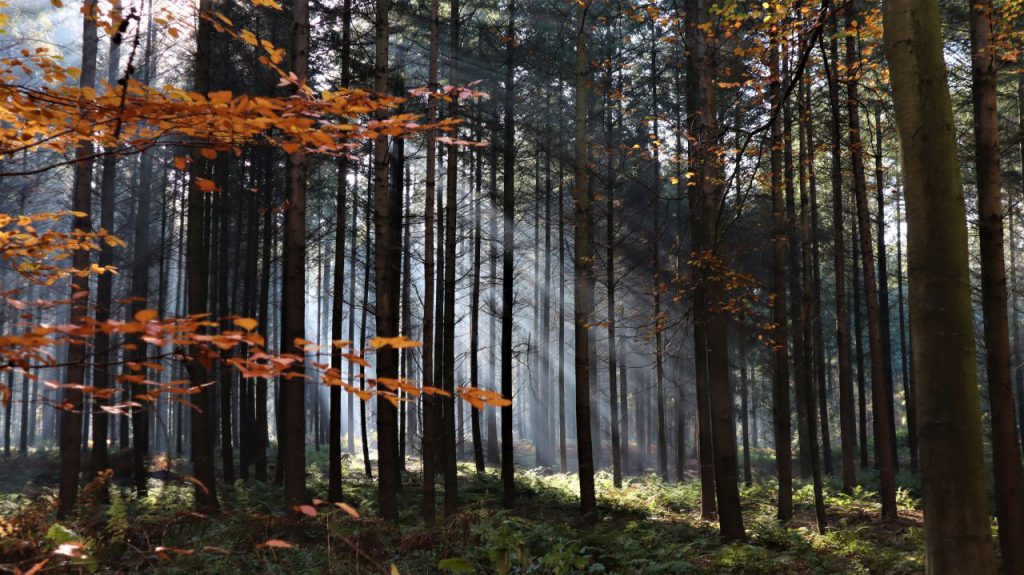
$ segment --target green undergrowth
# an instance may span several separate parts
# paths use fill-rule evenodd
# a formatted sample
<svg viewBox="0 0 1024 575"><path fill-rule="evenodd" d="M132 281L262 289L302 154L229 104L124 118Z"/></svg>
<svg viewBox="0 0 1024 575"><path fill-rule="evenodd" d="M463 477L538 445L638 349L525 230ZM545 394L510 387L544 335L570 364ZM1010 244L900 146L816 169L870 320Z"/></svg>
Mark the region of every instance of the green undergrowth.
<svg viewBox="0 0 1024 575"><path fill-rule="evenodd" d="M20 489L0 495L0 570L27 569L47 558L46 572L259 573L392 573L392 565L401 574L453 573L546 574L595 573L633 574L722 573L923 573L923 540L920 507L912 489L900 490L901 519L892 525L879 522L876 496L869 487L845 496L831 483L825 489L830 528L823 536L816 533L811 485L798 483L794 496L797 517L785 527L775 519L775 487L769 478L757 476L751 486L740 488L748 537L743 543L722 544L715 523L700 518L700 491L698 483L669 484L652 475L627 479L621 489L614 488L609 473L598 474L599 521L589 525L578 518L577 479L573 474L539 475L528 471L517 475L518 496L516 509L501 509L501 485L496 469L477 475L470 466L460 467L460 512L428 529L419 518L419 475L412 473L405 478L400 521L390 524L376 519L376 484L363 475L361 462L346 468L344 501L361 515L360 519L324 502L313 516L296 517L283 513L283 494L277 486L251 482L220 487L223 513L205 518L190 511L193 487L184 481L152 482L148 495L140 499L125 485L111 485L106 503L88 486L79 512L73 520L56 521L54 486L39 478L42 465L30 466ZM323 498L326 492L325 460L311 451L308 481L311 496ZM53 555L53 551L70 541L81 543L82 558ZM4 488L10 489L18 470L13 461L3 464Z"/></svg>

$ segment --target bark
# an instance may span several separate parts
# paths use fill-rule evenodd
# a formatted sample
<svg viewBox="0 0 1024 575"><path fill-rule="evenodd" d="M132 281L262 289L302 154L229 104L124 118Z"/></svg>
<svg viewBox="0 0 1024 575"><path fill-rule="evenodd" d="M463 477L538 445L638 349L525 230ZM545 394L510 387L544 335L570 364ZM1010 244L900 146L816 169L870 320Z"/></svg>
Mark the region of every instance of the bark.
<svg viewBox="0 0 1024 575"><path fill-rule="evenodd" d="M772 413L778 483L778 519L787 523L793 517L791 430L789 385L788 330L786 324L786 220L784 210L782 171L782 127L779 112L782 97L779 75L779 46L771 46L770 51L771 81L769 95L774 117L771 128L771 159L772 221L773 236L772 241L772 320L774 327L772 335Z"/></svg>
<svg viewBox="0 0 1024 575"><path fill-rule="evenodd" d="M451 395L441 397L443 429L443 450L444 512L449 517L457 512L458 504L455 393L455 351L454 347L456 282L456 234L458 199L457 195L459 158L457 145L449 145L446 169L446 190L445 235L443 322L442 326L443 338L442 374L441 387ZM459 0L450 0L451 21L450 30L450 63L448 83L453 85L457 83L459 39ZM449 104L449 117L456 118L459 112L457 102Z"/></svg>
<svg viewBox="0 0 1024 575"><path fill-rule="evenodd" d="M615 229L615 193L616 185L615 158L617 154L613 130L611 105L607 105L605 117L606 125L608 173L606 191L606 274L608 330L608 368L613 478L613 484L617 489L622 487L622 465L620 443L619 403L617 373L618 368L616 326ZM611 67L607 67L607 86L612 86Z"/></svg>
<svg viewBox="0 0 1024 575"><path fill-rule="evenodd" d="M284 437L284 485L286 505L293 506L306 500L305 467L305 429L306 425L304 363L304 350L295 340L305 339L305 309L306 263L305 234L307 157L304 149L300 148L288 155L286 166L288 206L284 213L281 309L281 327L279 347L282 352L296 355L301 361L294 363L282 377L279 386L282 420L278 435ZM292 7L291 54L292 72L297 76L299 89L305 85L308 76L309 40L309 0L295 0Z"/></svg>
<svg viewBox="0 0 1024 575"><path fill-rule="evenodd" d="M948 90L938 3L933 0L887 0L883 8L886 55L890 66L896 122L899 134L908 219L908 256L912 343L918 390L917 401L923 498L929 502L925 527L926 560L929 573L995 573L995 563L987 501L970 286L965 207L950 94ZM951 452L957 455L956 465L948 465Z"/></svg>
<svg viewBox="0 0 1024 575"><path fill-rule="evenodd" d="M981 255L981 281L989 407L991 416L991 436L996 512L1003 570L1007 573L1024 573L1024 478L1016 429L1017 421L1012 384L1008 305L1002 220L1003 214L996 62L992 25L992 0L981 0L971 4L970 17L972 64L972 88L975 136L975 158L977 174L979 239Z"/></svg>
<svg viewBox="0 0 1024 575"><path fill-rule="evenodd" d="M715 150L719 136L716 95L717 71L716 50L709 4L704 0L689 0L687 10L695 24L688 28L690 53L689 93L690 133L696 135L691 146L690 163L698 198L700 224L694 227L702 233L703 263L699 280L704 286L707 305L707 377L709 396L715 487L721 538L725 541L736 541L746 537L738 489L738 467L735 422L733 412L734 399L730 379L727 326L728 322L725 280L719 276L718 266L725 270L723 234L718 225L724 194L721 159Z"/></svg>
<svg viewBox="0 0 1024 575"><path fill-rule="evenodd" d="M890 306L888 292L888 271L885 238L885 215L884 174L882 164L882 148L881 109L875 108L876 153L875 158L877 229L877 238L879 317L881 328L882 357L889 417L890 434L893 438L893 469L898 472L899 468L898 446L896 444L895 399L891 360L892 355L890 326Z"/></svg>
<svg viewBox="0 0 1024 575"><path fill-rule="evenodd" d="M424 387L434 387L434 286L434 217L436 185L436 130L428 130L426 140L426 160L424 244L424 287L422 381ZM438 424L436 420L437 398L428 395L423 401L423 433L422 452L423 480L421 514L428 525L432 525L436 515L436 488L435 484ZM430 0L430 51L428 89L436 91L438 83L438 0ZM436 99L428 98L426 120L429 124L435 122L436 108Z"/></svg>
<svg viewBox="0 0 1024 575"><path fill-rule="evenodd" d="M575 218L574 302L575 361L577 442L581 511L587 521L596 521L596 499L594 483L594 468L590 419L590 342L589 332L593 303L593 268L591 239L592 211L589 182L589 148L587 130L588 100L591 74L587 51L588 38L587 13L591 4L589 0L579 7L575 41L575 143L574 164L575 176L573 197Z"/></svg>
<svg viewBox="0 0 1024 575"><path fill-rule="evenodd" d="M919 468L916 417L916 407L913 392L913 373L908 354L909 337L906 320L904 286L902 232L897 232L897 281L900 342L901 376L904 392L908 432L908 446L910 454L910 469L912 473L917 473ZM897 227L902 220L901 211L901 199L897 197L896 205L897 209ZM1011 253L1011 268L1013 264L1013 257Z"/></svg>
<svg viewBox="0 0 1024 575"><path fill-rule="evenodd" d="M92 436L91 472L95 474L108 467L108 456L107 441L109 426L109 416L100 407L110 401L94 396ZM117 174L117 157L112 153L105 155L102 162L100 227L114 234L114 209ZM95 335L95 364L92 370L93 387L104 390L110 386L110 370L107 366L110 355L110 335L102 330ZM113 274L101 274L97 279L97 290L95 316L98 323L110 319L112 299ZM107 81L110 86L117 86L120 57L121 34L110 37L107 64ZM102 267L111 266L114 258L113 247L103 242L100 251L98 264ZM112 13L119 13L121 9L120 0L114 0L111 7ZM151 173L143 170L139 178L150 182ZM133 476L139 470L133 469ZM133 414L140 410L132 409ZM145 478L142 482L143 490Z"/></svg>
<svg viewBox="0 0 1024 575"><path fill-rule="evenodd" d="M895 443L890 422L892 415L889 410L891 397L886 386L885 365L878 287L876 282L863 157L863 150L860 136L858 82L860 54L855 35L851 34L846 38L847 78L847 105L849 133L860 250L867 314L869 350L871 362L871 383L876 461L880 477L880 493L883 520L895 520L897 515L894 457ZM855 2L846 6L847 23L854 21L860 16Z"/></svg>
<svg viewBox="0 0 1024 575"><path fill-rule="evenodd" d="M868 442L868 427L866 381L863 344L863 322L861 288L861 280L859 258L860 251L857 236L857 228L855 224L851 230L851 252L854 316L854 328L857 369L858 421L860 456L860 466L865 469L869 467Z"/></svg>
<svg viewBox="0 0 1024 575"><path fill-rule="evenodd" d="M336 181L337 189L336 221L331 320L331 340L342 340L344 299L345 259L348 188L348 156L342 156L336 161L337 177ZM342 495L341 426L342 412L341 386L332 386L330 390L329 403L329 443L328 500L340 502ZM341 49L342 75L342 87L348 88L350 81L351 19L351 0L344 0L342 11L342 45ZM341 355L344 351L340 346L336 347L330 344L331 356L331 368L337 371L337 377L341 377ZM355 296L350 292L349 297Z"/></svg>
<svg viewBox="0 0 1024 575"><path fill-rule="evenodd" d="M473 262L470 309L470 387L475 389L480 387L479 380L479 358L480 344L479 327L482 254L482 204L484 200L482 193L482 150L477 150L476 161L475 191L473 199L473 236L472 240ZM471 412L471 430L474 462L477 473L481 474L485 472L485 463L480 424L480 410L473 408ZM477 131L476 135L479 139L482 135Z"/></svg>
<svg viewBox="0 0 1024 575"><path fill-rule="evenodd" d="M812 281L810 288L812 299L811 317L813 318L814 376L817 388L824 467L825 474L833 475L833 468L826 370L825 343L822 314L823 310L821 293L822 289L820 248L819 210L817 182L815 168L815 147L814 132L810 104L804 104L804 111L806 134L806 142L810 203L810 236L809 240L811 253ZM813 102L813 96L810 77L804 75L805 103Z"/></svg>
<svg viewBox="0 0 1024 575"><path fill-rule="evenodd" d="M188 214L187 218L186 275L189 314L207 314L209 264L208 253L204 240L206 194L196 186L196 179L207 176L208 162L195 150L192 155L187 203ZM219 509L215 479L212 431L208 414L203 410L190 409L190 416L193 474L196 479L195 500L197 509L203 512ZM200 18L197 30L197 51L195 68L194 91L205 95L210 90L210 62L212 46L212 23ZM201 361L196 357L201 351L194 347L190 352L193 357L188 366L191 385L201 390L190 399L194 404L205 407L210 405L210 393L204 384L208 381L207 370ZM199 10L208 12L214 9L214 0L201 0Z"/></svg>
<svg viewBox="0 0 1024 575"><path fill-rule="evenodd" d="M506 38L507 43L504 94L503 144L504 149L503 198L502 212L503 222L502 293L501 349L501 393L504 398L512 400L512 342L513 328L514 270L513 263L515 232L515 188L514 175L516 150L514 141L515 131L515 87L514 83L516 32L515 24L516 8L515 0L510 0ZM515 506L513 424L513 404L501 407L501 474L503 489L503 504L507 509Z"/></svg>
<svg viewBox="0 0 1024 575"><path fill-rule="evenodd" d="M814 304L812 294L812 264L810 201L807 188L807 172L813 171L813 164L809 164L808 143L808 136L810 121L808 110L808 95L801 89L798 93L798 106L801 119L798 132L800 148L799 173L800 232L802 249L801 281L803 298L801 304L800 323L803 334L802 363L806 372L812 363L812 315L814 311ZM819 533L824 534L827 527L827 521L823 496L820 457L818 449L817 428L817 400L814 386L808 377L803 390L807 414L807 442L808 446L817 524ZM821 399L824 405L825 398L823 393Z"/></svg>

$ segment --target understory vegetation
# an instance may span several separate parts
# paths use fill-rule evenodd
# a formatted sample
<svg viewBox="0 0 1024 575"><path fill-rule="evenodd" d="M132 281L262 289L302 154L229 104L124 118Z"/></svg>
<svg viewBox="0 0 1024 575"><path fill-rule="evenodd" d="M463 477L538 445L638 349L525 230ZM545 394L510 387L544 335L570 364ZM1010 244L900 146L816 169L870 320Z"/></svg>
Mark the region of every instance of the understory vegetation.
<svg viewBox="0 0 1024 575"><path fill-rule="evenodd" d="M516 477L519 496L515 510L500 509L501 482L496 468L479 475L468 465L460 466L460 513L427 529L419 518L420 497L418 462L411 459L401 495L399 522L377 520L376 483L363 475L361 459L346 460L344 500L349 510L321 501L299 517L285 512L283 490L272 483L249 482L224 487L221 513L207 516L193 512L193 484L170 470L152 473L147 497L138 499L130 486L109 482L109 502L101 502L101 485L95 480L84 489L80 511L72 520L56 520L57 454L47 452L0 462L0 571L26 571L46 559L42 572L259 573L458 573L620 573L915 573L924 572L924 543L916 480L910 474L899 476L899 520L882 523L870 473L852 495L842 494L837 483L824 483L830 528L824 536L816 533L811 483L796 482L794 520L786 526L778 524L770 453L756 453L754 482L740 489L749 534L745 542L722 544L715 521L701 520L699 482L665 483L654 473L627 479L620 490L613 487L610 474L597 473L599 523L590 526L578 518L578 480L574 474L519 473ZM311 495L325 499L327 485L325 453L309 451L308 481ZM81 557L63 556L54 552L67 542L79 542Z"/></svg>

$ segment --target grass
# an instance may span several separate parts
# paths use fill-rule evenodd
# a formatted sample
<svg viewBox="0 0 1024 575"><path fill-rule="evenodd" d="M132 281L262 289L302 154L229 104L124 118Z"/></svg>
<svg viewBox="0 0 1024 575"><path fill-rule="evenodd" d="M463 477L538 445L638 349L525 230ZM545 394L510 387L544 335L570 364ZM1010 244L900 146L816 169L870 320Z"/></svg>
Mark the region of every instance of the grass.
<svg viewBox="0 0 1024 575"><path fill-rule="evenodd" d="M419 519L419 474L406 476L399 521L391 524L376 519L376 484L361 473L361 461L346 461L345 501L361 513L359 520L328 504L321 504L315 517L294 518L283 513L283 494L277 486L252 482L220 487L224 512L207 518L191 512L192 486L183 482L152 482L148 496L139 499L127 485L111 484L108 503L93 497L96 485L86 487L80 512L73 520L58 522L55 517L55 457L45 453L0 464L0 571L26 570L47 558L43 572L260 573L392 573L392 565L401 574L450 573L626 574L691 573L914 573L924 572L922 518L912 479L900 496L900 521L883 525L871 480L851 495L842 494L832 482L825 486L830 529L822 536L815 530L812 491L808 484L796 485L794 521L784 527L775 520L775 488L769 476L757 474L752 485L741 489L748 539L742 543L721 544L715 523L701 520L698 483L667 484L654 475L630 478L617 490L606 472L597 476L600 521L590 526L578 520L577 479L573 474L539 475L528 471L517 475L518 498L515 510L500 509L501 483L495 469L479 475L469 466L460 466L460 513L429 530ZM324 454L310 451L309 494L323 498L327 491ZM52 552L71 540L80 543L82 557L55 556ZM290 548L264 545L270 539L288 543Z"/></svg>

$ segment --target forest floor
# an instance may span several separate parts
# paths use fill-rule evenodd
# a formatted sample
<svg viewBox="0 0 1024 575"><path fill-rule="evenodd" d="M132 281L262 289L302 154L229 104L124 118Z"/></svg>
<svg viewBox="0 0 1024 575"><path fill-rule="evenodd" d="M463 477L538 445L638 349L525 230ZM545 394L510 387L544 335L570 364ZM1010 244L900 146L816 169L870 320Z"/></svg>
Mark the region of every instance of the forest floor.
<svg viewBox="0 0 1024 575"><path fill-rule="evenodd" d="M591 526L579 520L576 475L519 473L517 508L501 510L501 484L495 468L478 475L469 464L460 466L459 514L428 530L419 518L419 474L407 474L401 499L401 520L391 525L376 518L376 484L362 473L362 459L346 461L345 500L362 517L323 502L300 519L285 513L280 487L254 482L221 487L222 514L206 517L190 511L193 486L170 473L150 481L149 495L139 500L128 485L112 484L108 503L96 503L87 487L76 519L56 521L56 454L44 453L0 461L0 572L25 572L47 559L38 573L81 572L222 573L253 575L266 573L317 574L537 573L542 574L597 573L632 574L721 573L916 573L924 572L922 517L912 476L907 475L899 493L900 519L892 524L882 523L871 481L848 497L832 482L825 486L830 530L819 536L815 527L811 485L799 481L795 491L796 519L786 528L777 524L771 461L759 453L753 485L741 488L748 540L726 545L718 539L716 524L701 520L699 483L664 483L653 474L627 479L621 489L613 488L610 474L602 472L597 477L600 521ZM326 450L309 453L309 493L326 497Z"/></svg>

